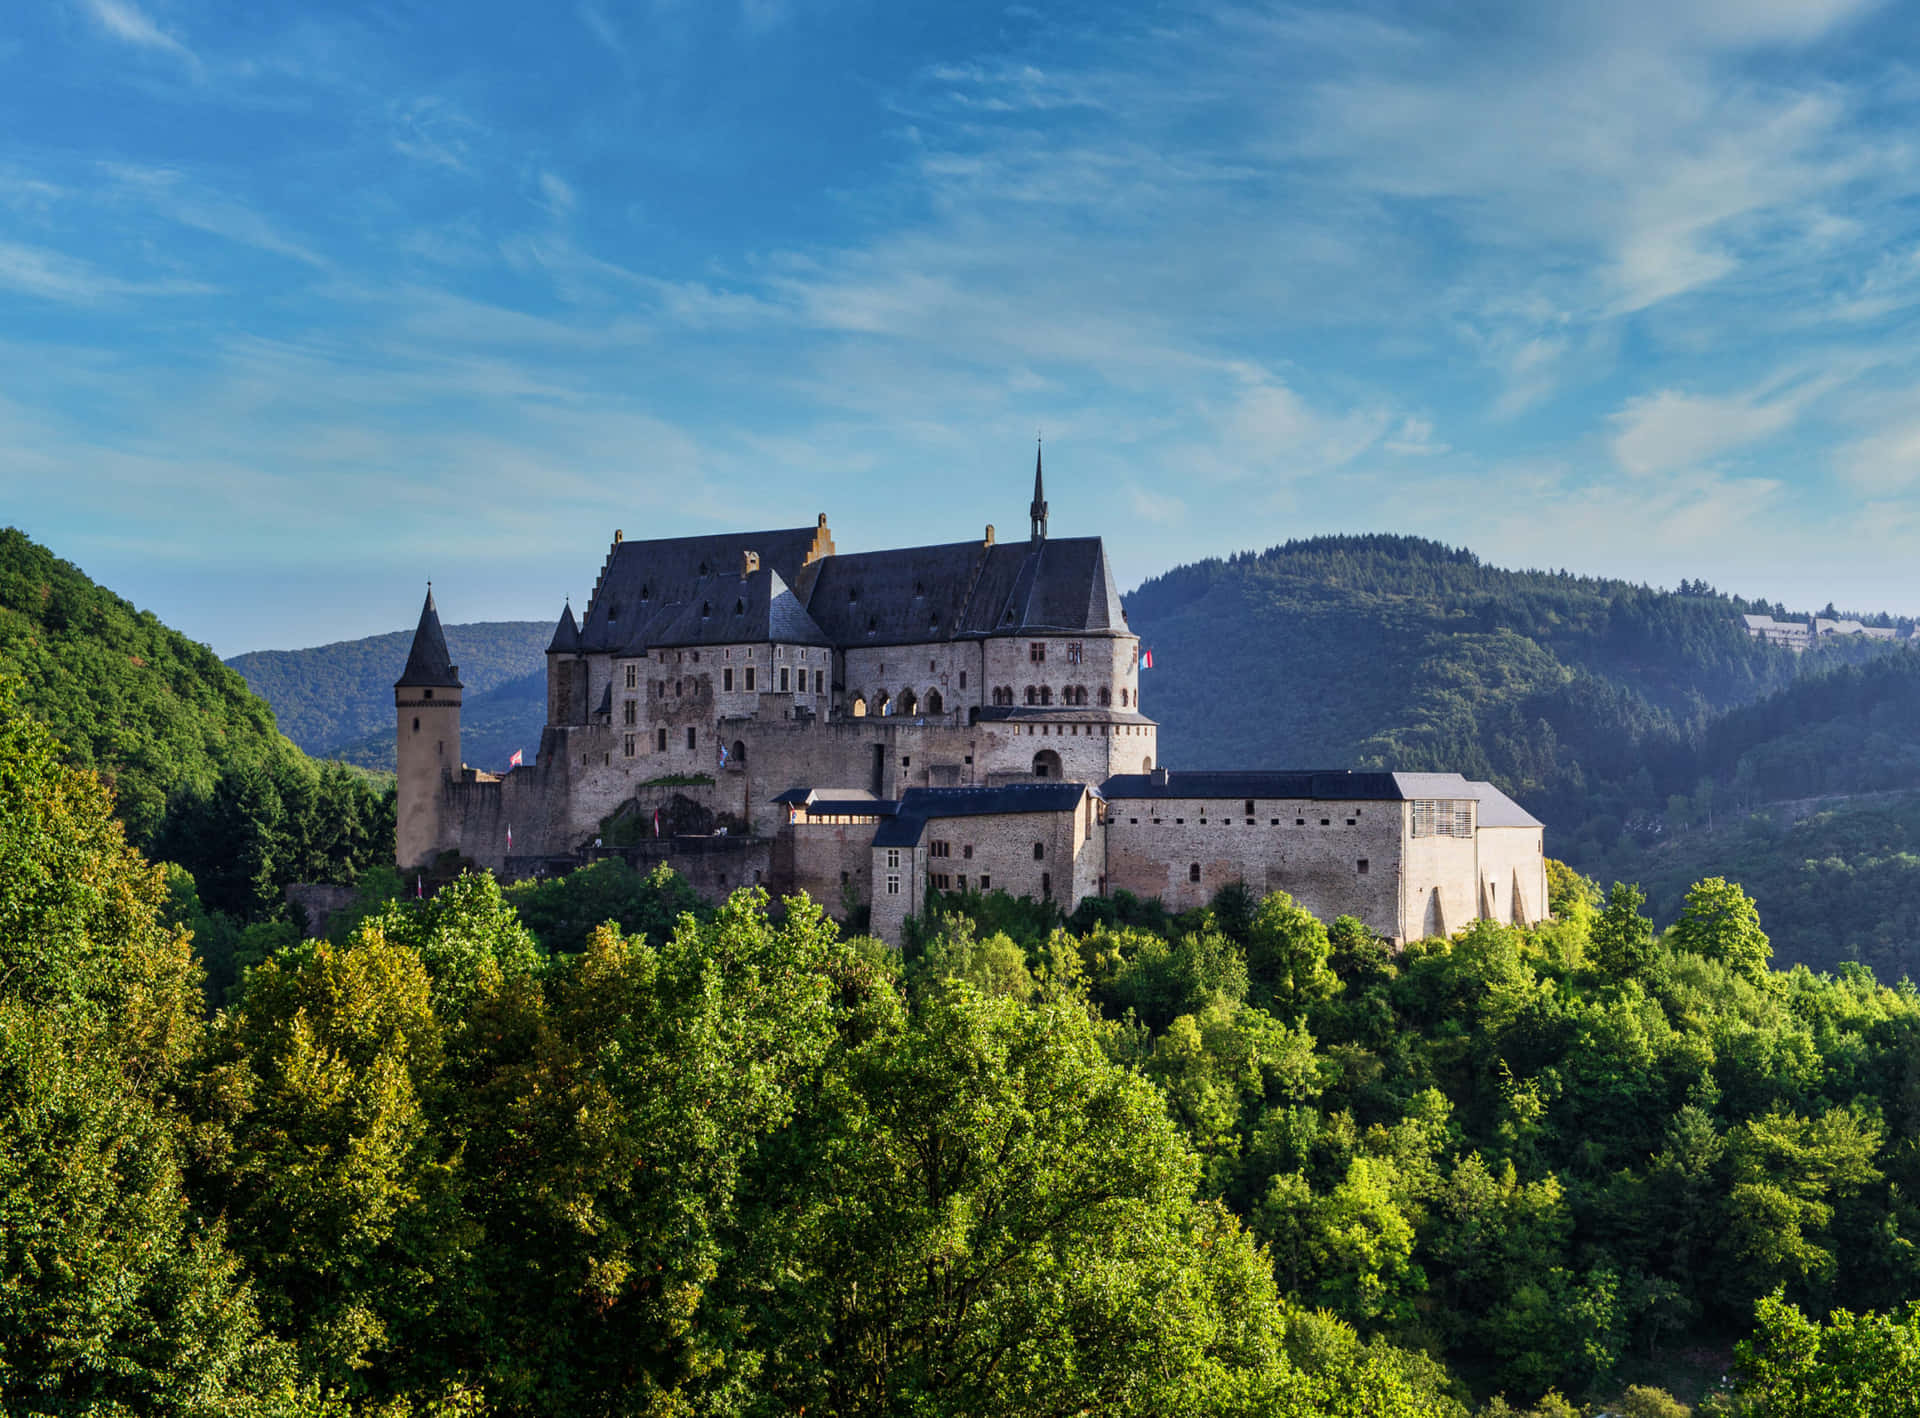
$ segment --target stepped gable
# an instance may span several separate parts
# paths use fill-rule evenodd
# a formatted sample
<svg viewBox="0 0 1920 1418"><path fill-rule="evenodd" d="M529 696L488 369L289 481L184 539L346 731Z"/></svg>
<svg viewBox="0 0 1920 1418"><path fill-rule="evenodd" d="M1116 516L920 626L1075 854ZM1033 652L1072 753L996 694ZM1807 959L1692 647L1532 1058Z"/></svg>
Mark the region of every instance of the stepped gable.
<svg viewBox="0 0 1920 1418"><path fill-rule="evenodd" d="M762 642L826 646L832 644L776 570L764 567L729 577L711 577L699 583L697 595L648 627L646 645L665 647Z"/></svg>
<svg viewBox="0 0 1920 1418"><path fill-rule="evenodd" d="M579 651L581 643L578 627L568 601L545 653L552 654L575 653Z"/></svg>
<svg viewBox="0 0 1920 1418"><path fill-rule="evenodd" d="M648 540L617 541L613 546L580 627L581 650L588 653L640 652L647 648L653 630L675 623L687 606L713 599L711 586L719 580L737 581L745 552L756 553L761 567L777 572L789 587L811 561L832 554L833 544L823 516L815 526Z"/></svg>
<svg viewBox="0 0 1920 1418"><path fill-rule="evenodd" d="M406 664L394 688L434 687L463 688L455 673L429 583L424 604Z"/></svg>

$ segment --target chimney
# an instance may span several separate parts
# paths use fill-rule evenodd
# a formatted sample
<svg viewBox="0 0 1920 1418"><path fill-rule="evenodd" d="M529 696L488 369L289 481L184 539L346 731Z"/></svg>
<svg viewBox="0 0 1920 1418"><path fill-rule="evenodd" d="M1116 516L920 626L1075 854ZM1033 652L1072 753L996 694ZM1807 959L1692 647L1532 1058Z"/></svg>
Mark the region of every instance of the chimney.
<svg viewBox="0 0 1920 1418"><path fill-rule="evenodd" d="M1166 786L1169 781L1169 770L1164 767L1156 767L1150 771L1150 781L1157 786Z"/></svg>
<svg viewBox="0 0 1920 1418"><path fill-rule="evenodd" d="M994 524L987 524L985 528L985 536L984 543L985 547L990 548L994 546L996 538Z"/></svg>
<svg viewBox="0 0 1920 1418"><path fill-rule="evenodd" d="M756 551L746 550L742 554L742 569L741 574L743 578L759 570L761 562Z"/></svg>

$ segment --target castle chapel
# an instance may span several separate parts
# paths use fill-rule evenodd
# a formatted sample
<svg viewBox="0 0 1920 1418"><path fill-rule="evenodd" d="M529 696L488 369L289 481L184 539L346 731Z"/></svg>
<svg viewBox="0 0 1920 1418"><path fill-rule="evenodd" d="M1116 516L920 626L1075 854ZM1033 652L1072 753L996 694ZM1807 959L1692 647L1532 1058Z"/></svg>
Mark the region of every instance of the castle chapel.
<svg viewBox="0 0 1920 1418"><path fill-rule="evenodd" d="M651 540L614 539L582 617L564 609L547 652L547 717L535 763L494 775L460 762L461 686L429 591L404 671L396 683L399 865L427 867L450 853L508 877L562 870L603 855L669 863L710 896L758 883L777 893L805 890L837 914L870 904L874 933L892 941L934 890L1001 889L1074 908L1084 898L1125 889L1184 909L1232 881L1289 892L1325 919L1352 913L1395 942L1448 931L1482 917L1531 922L1546 909L1541 825L1491 786L1454 776L1377 773L1170 773L1160 765L1156 724L1140 711L1140 641L1130 630L1100 537L1051 538L1038 456L1027 538L1001 543L991 525L973 541L841 555L823 513L812 527Z"/></svg>

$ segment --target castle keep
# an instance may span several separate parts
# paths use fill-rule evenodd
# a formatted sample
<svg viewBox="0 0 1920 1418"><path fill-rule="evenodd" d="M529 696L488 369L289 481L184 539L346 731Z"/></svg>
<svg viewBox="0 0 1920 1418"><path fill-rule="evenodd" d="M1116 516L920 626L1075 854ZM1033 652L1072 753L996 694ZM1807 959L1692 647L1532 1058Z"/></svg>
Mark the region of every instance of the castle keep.
<svg viewBox="0 0 1920 1418"><path fill-rule="evenodd" d="M547 719L535 763L494 775L460 763L460 686L429 590L406 666L396 684L399 864L414 868L451 851L504 875L526 875L609 854L669 862L710 895L757 882L776 892L805 890L836 912L871 903L874 932L891 941L932 890L1001 889L1074 908L1083 898L1125 889L1181 909L1232 881L1288 891L1323 918L1349 912L1396 942L1455 929L1478 917L1531 922L1546 909L1540 824L1490 786L1449 775L1314 773L1169 773L1159 766L1157 726L1140 711L1140 643L1128 627L1101 538L1052 538L1038 457L1027 539L1001 543L990 525L978 540L842 555L822 514L812 527L613 543L582 617L565 608L548 649Z"/></svg>

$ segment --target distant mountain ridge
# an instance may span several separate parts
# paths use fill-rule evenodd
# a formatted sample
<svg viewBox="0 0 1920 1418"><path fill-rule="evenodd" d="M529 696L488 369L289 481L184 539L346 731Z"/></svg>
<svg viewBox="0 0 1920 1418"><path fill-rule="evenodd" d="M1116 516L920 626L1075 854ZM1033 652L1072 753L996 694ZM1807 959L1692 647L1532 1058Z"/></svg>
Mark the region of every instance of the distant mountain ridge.
<svg viewBox="0 0 1920 1418"><path fill-rule="evenodd" d="M282 731L309 754L342 758L368 767L392 769L394 714L391 686L405 662L413 630L409 629L303 649L248 652L225 661L272 705ZM536 674L544 682L545 652L553 627L546 622L510 621L445 626L448 644L464 685L463 734L468 762L493 767L486 752L494 730L523 740L529 762L538 743L545 707L543 683L528 735L523 714L529 695L523 681ZM488 702L496 690L502 697L496 705Z"/></svg>

